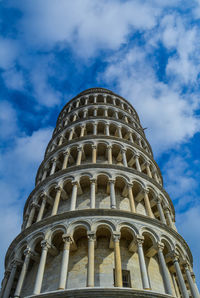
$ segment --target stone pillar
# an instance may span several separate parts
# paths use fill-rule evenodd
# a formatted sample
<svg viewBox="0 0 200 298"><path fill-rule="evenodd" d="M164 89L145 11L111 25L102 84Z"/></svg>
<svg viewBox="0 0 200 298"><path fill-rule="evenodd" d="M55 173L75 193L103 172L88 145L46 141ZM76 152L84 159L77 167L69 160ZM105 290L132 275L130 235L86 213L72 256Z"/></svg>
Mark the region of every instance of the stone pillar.
<svg viewBox="0 0 200 298"><path fill-rule="evenodd" d="M97 102L97 95L94 95L94 104L98 103Z"/></svg>
<svg viewBox="0 0 200 298"><path fill-rule="evenodd" d="M12 287L16 272L17 266L17 262L15 259L12 263L11 271L9 276L8 280L3 296L3 298L9 298L10 296L10 292Z"/></svg>
<svg viewBox="0 0 200 298"><path fill-rule="evenodd" d="M139 136L137 139L138 145L142 148L141 138L140 140Z"/></svg>
<svg viewBox="0 0 200 298"><path fill-rule="evenodd" d="M126 168L128 166L127 163L126 153L126 149L122 149L121 151L122 153L122 158L123 164Z"/></svg>
<svg viewBox="0 0 200 298"><path fill-rule="evenodd" d="M52 160L52 167L50 173L50 175L53 175L55 173L56 165L57 158L55 156Z"/></svg>
<svg viewBox="0 0 200 298"><path fill-rule="evenodd" d="M94 108L94 112L93 116L96 117L97 115L97 108Z"/></svg>
<svg viewBox="0 0 200 298"><path fill-rule="evenodd" d="M105 128L106 132L106 136L109 136L110 135L109 130L109 124L107 122Z"/></svg>
<svg viewBox="0 0 200 298"><path fill-rule="evenodd" d="M139 155L136 154L135 157L136 167L137 171L141 172L141 169L139 161Z"/></svg>
<svg viewBox="0 0 200 298"><path fill-rule="evenodd" d="M147 161L146 166L147 174L151 179L152 177L152 176L150 168L150 165Z"/></svg>
<svg viewBox="0 0 200 298"><path fill-rule="evenodd" d="M86 97L85 100L85 105L89 104L88 103L89 97Z"/></svg>
<svg viewBox="0 0 200 298"><path fill-rule="evenodd" d="M104 104L108 103L107 102L107 95L103 95L104 100Z"/></svg>
<svg viewBox="0 0 200 298"><path fill-rule="evenodd" d="M130 204L131 210L133 213L136 213L135 202L134 200L132 188L134 186L132 184L128 184L128 192Z"/></svg>
<svg viewBox="0 0 200 298"><path fill-rule="evenodd" d="M47 171L47 168L44 168L44 171L42 177L42 181L46 179L48 169Z"/></svg>
<svg viewBox="0 0 200 298"><path fill-rule="evenodd" d="M160 184L157 174L157 170L155 169L154 168L153 174L154 178L158 184Z"/></svg>
<svg viewBox="0 0 200 298"><path fill-rule="evenodd" d="M62 170L66 169L68 164L69 156L69 154L70 156L69 151L65 151L64 154L64 159L62 167Z"/></svg>
<svg viewBox="0 0 200 298"><path fill-rule="evenodd" d="M70 211L71 211L75 210L76 206L77 193L78 183L77 181L73 181L72 183L73 189L72 189L71 204Z"/></svg>
<svg viewBox="0 0 200 298"><path fill-rule="evenodd" d="M108 117L108 109L105 109L104 112L104 117Z"/></svg>
<svg viewBox="0 0 200 298"><path fill-rule="evenodd" d="M93 126L93 135L96 136L97 134L97 123L94 123Z"/></svg>
<svg viewBox="0 0 200 298"><path fill-rule="evenodd" d="M73 137L74 131L74 129L70 129L70 133L69 136L68 141L71 141Z"/></svg>
<svg viewBox="0 0 200 298"><path fill-rule="evenodd" d="M166 217L168 225L172 228L174 228L171 217L170 212L170 211L169 207L165 206L167 207L164 207Z"/></svg>
<svg viewBox="0 0 200 298"><path fill-rule="evenodd" d="M88 233L88 261L87 278L87 287L94 287L94 256L95 240L96 240L95 235L94 233Z"/></svg>
<svg viewBox="0 0 200 298"><path fill-rule="evenodd" d="M77 114L74 114L72 122L73 120L73 122L76 121L77 118Z"/></svg>
<svg viewBox="0 0 200 298"><path fill-rule="evenodd" d="M149 199L148 195L148 191L146 190L144 190L144 201L147 214L149 217L154 218L152 212Z"/></svg>
<svg viewBox="0 0 200 298"><path fill-rule="evenodd" d="M113 235L114 245L114 251L115 267L115 287L122 287L122 272L121 263L120 246L120 234L115 234Z"/></svg>
<svg viewBox="0 0 200 298"><path fill-rule="evenodd" d="M36 222L40 221L41 219L42 221L44 211L46 204L47 199L45 193L44 193L40 196L42 197L42 201L39 211Z"/></svg>
<svg viewBox="0 0 200 298"><path fill-rule="evenodd" d="M132 133L133 132L129 131L129 136L130 142L134 143L132 135Z"/></svg>
<svg viewBox="0 0 200 298"><path fill-rule="evenodd" d="M115 118L118 119L119 118L118 115L118 111L115 111Z"/></svg>
<svg viewBox="0 0 200 298"><path fill-rule="evenodd" d="M110 144L108 147L107 145L108 159L108 164L112 164L112 147Z"/></svg>
<svg viewBox="0 0 200 298"><path fill-rule="evenodd" d="M128 123L128 119L126 115L124 116L124 120L127 124Z"/></svg>
<svg viewBox="0 0 200 298"><path fill-rule="evenodd" d="M116 105L116 98L114 97L112 97L113 103L113 105Z"/></svg>
<svg viewBox="0 0 200 298"><path fill-rule="evenodd" d="M82 158L83 148L82 147L78 147L78 151L76 165L80 165L81 163Z"/></svg>
<svg viewBox="0 0 200 298"><path fill-rule="evenodd" d="M113 179L109 180L110 184L110 194L111 204L111 208L114 209L116 208L116 204L115 189L115 180L111 180Z"/></svg>
<svg viewBox="0 0 200 298"><path fill-rule="evenodd" d="M64 137L62 136L64 135L61 135L59 141L58 146L62 145Z"/></svg>
<svg viewBox="0 0 200 298"><path fill-rule="evenodd" d="M29 248L27 248L24 252L25 257L21 271L18 281L14 296L15 297L20 297L21 292L24 282L28 268L31 255L32 254Z"/></svg>
<svg viewBox="0 0 200 298"><path fill-rule="evenodd" d="M176 252L172 252L171 255L172 259L176 272L177 277L180 290L183 298L189 298L188 291L187 291L183 276L182 275L182 274L179 263L178 254Z"/></svg>
<svg viewBox="0 0 200 298"><path fill-rule="evenodd" d="M2 297L4 297L4 293L8 280L10 275L10 271L8 270L6 270L4 274L4 278L3 278L1 290L0 295L1 293Z"/></svg>
<svg viewBox="0 0 200 298"><path fill-rule="evenodd" d="M87 110L86 108L83 112L83 118L86 118L87 116Z"/></svg>
<svg viewBox="0 0 200 298"><path fill-rule="evenodd" d="M56 215L58 210L59 204L60 201L62 188L59 186L57 186L56 189L57 190L55 198L53 207L51 215L52 216Z"/></svg>
<svg viewBox="0 0 200 298"><path fill-rule="evenodd" d="M169 276L169 274L166 263L164 257L163 253L164 245L164 244L159 242L158 245L158 256L160 268L162 275L164 286L166 293L170 295L173 295L171 284Z"/></svg>
<svg viewBox="0 0 200 298"><path fill-rule="evenodd" d="M144 255L143 248L143 244L144 240L143 237L137 237L136 241L137 245L138 253L140 268L141 275L143 287L145 289L150 290L150 286L148 277L146 265Z"/></svg>
<svg viewBox="0 0 200 298"><path fill-rule="evenodd" d="M92 145L92 163L96 163L97 153L97 146L96 145Z"/></svg>
<svg viewBox="0 0 200 298"><path fill-rule="evenodd" d="M64 243L62 259L60 275L59 285L58 290L64 290L66 286L67 277L68 271L68 266L69 258L70 246L72 242L71 236L63 234L65 235L62 236Z"/></svg>
<svg viewBox="0 0 200 298"><path fill-rule="evenodd" d="M122 136L121 127L118 127L118 137L121 138L122 138Z"/></svg>
<svg viewBox="0 0 200 298"><path fill-rule="evenodd" d="M162 222L162 223L166 224L166 220L164 214L161 203L161 199L159 198L156 199L157 208L159 213L160 219Z"/></svg>
<svg viewBox="0 0 200 298"><path fill-rule="evenodd" d="M80 101L77 101L76 104L76 108L78 108L80 104Z"/></svg>
<svg viewBox="0 0 200 298"><path fill-rule="evenodd" d="M46 262L46 260L49 247L50 249L50 245L46 240L42 240L44 241L41 241L42 251L40 258L40 260L36 277L36 279L33 294L34 295L40 294L41 289L42 285L43 278Z"/></svg>
<svg viewBox="0 0 200 298"><path fill-rule="evenodd" d="M95 207L95 199L96 185L96 180L94 179L92 179L90 180L91 184L91 194L90 205L91 209L94 209Z"/></svg>
<svg viewBox="0 0 200 298"><path fill-rule="evenodd" d="M30 225L31 226L32 223L34 218L36 209L38 206L34 201L31 205L31 209L28 220L26 227L27 229Z"/></svg>
<svg viewBox="0 0 200 298"><path fill-rule="evenodd" d="M81 129L80 137L83 137L85 132L85 125L83 125L82 124Z"/></svg>
<svg viewBox="0 0 200 298"><path fill-rule="evenodd" d="M189 285L190 291L192 295L193 298L198 298L200 297L194 282L193 281L190 270L189 269L188 263L184 263L183 265L185 270L187 280Z"/></svg>

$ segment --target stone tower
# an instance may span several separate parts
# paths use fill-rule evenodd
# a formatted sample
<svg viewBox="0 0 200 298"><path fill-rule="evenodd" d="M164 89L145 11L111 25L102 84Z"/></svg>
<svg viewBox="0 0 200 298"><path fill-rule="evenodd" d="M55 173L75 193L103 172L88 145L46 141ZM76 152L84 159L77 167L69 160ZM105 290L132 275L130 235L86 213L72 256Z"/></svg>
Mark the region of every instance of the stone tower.
<svg viewBox="0 0 200 298"><path fill-rule="evenodd" d="M10 245L5 258L5 276L2 282L2 297L94 297L181 297L186 298L199 296L192 268L192 256L186 241L176 232L174 207L170 198L164 189L161 172L153 157L151 147L146 138L136 111L125 99L106 89L95 88L84 91L68 102L59 115L54 133L47 147L44 159L38 170L35 187L25 203L22 230Z"/></svg>

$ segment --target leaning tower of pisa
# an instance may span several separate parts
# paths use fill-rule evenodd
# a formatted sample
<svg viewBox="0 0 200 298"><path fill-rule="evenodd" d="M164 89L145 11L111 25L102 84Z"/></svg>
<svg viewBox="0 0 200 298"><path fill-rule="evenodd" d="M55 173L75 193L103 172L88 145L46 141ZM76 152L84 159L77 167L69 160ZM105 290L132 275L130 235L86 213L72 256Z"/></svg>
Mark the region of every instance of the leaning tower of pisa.
<svg viewBox="0 0 200 298"><path fill-rule="evenodd" d="M59 115L53 135L47 147L43 161L38 170L34 189L26 201L24 209L23 221L21 233L14 239L8 249L5 260L5 274L2 284L1 297L94 297L181 297L186 298L199 296L192 267L193 263L191 252L187 244L177 231L175 225L175 213L171 199L164 189L161 172L153 157L151 147L146 138L137 113L127 100L106 89L95 88L84 91L68 102Z"/></svg>

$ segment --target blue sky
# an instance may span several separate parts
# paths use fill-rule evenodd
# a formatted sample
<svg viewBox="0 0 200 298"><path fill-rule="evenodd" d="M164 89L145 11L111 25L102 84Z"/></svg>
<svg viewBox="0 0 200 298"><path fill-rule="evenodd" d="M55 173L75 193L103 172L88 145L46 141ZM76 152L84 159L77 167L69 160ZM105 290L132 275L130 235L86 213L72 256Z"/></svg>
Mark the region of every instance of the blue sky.
<svg viewBox="0 0 200 298"><path fill-rule="evenodd" d="M44 152L56 123L57 116L64 105L74 96L85 89L97 86L107 88L123 96L133 104L140 117L143 127L147 127L146 134L154 152L155 158L159 165L163 174L165 188L169 193L175 206L177 229L188 243L194 256L194 269L198 284L200 284L200 240L200 118L200 89L199 85L200 71L200 1L156 0L141 1L95 0L75 0L71 1L59 0L32 0L10 1L0 1L0 139L0 187L1 191L0 216L3 225L0 226L1 250L0 277L3 277L3 260L8 245L19 232L22 221L22 213L25 200L34 187L34 181L37 169L43 158Z"/></svg>

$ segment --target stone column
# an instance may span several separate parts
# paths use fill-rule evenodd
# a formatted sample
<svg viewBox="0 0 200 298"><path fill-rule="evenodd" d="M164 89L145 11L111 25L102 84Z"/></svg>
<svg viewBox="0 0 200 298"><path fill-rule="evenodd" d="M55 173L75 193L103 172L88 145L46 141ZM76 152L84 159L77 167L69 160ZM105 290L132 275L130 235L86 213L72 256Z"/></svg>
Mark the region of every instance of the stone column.
<svg viewBox="0 0 200 298"><path fill-rule="evenodd" d="M137 171L141 172L141 169L139 161L139 155L136 154L135 157L136 167Z"/></svg>
<svg viewBox="0 0 200 298"><path fill-rule="evenodd" d="M31 255L32 254L29 248L27 248L24 252L25 257L21 271L18 281L14 296L15 297L20 297L21 292L24 282L28 268Z"/></svg>
<svg viewBox="0 0 200 298"><path fill-rule="evenodd" d="M97 151L97 146L96 145L92 145L92 163L96 163Z"/></svg>
<svg viewBox="0 0 200 298"><path fill-rule="evenodd" d="M108 164L112 164L112 147L110 144L108 147L107 145L108 159Z"/></svg>
<svg viewBox="0 0 200 298"><path fill-rule="evenodd" d="M97 115L97 108L94 108L94 112L93 116L96 117Z"/></svg>
<svg viewBox="0 0 200 298"><path fill-rule="evenodd" d="M118 127L118 137L121 138L122 138L122 136L121 127Z"/></svg>
<svg viewBox="0 0 200 298"><path fill-rule="evenodd" d="M50 173L50 175L53 175L55 173L56 165L57 158L55 157L53 158L52 159L52 167Z"/></svg>
<svg viewBox="0 0 200 298"><path fill-rule="evenodd" d="M170 211L169 207L165 206L164 208L166 217L167 219L168 225L172 228L174 228L171 217L170 212Z"/></svg>
<svg viewBox="0 0 200 298"><path fill-rule="evenodd" d="M140 140L139 136L137 139L138 145L142 148L141 138Z"/></svg>
<svg viewBox="0 0 200 298"><path fill-rule="evenodd" d="M107 95L105 95L103 96L104 100L105 105L107 102Z"/></svg>
<svg viewBox="0 0 200 298"><path fill-rule="evenodd" d="M113 235L114 245L114 251L115 267L115 287L122 287L122 272L121 263L120 246L120 234L115 234Z"/></svg>
<svg viewBox="0 0 200 298"><path fill-rule="evenodd" d="M69 151L65 151L64 154L64 159L62 167L62 170L66 169L68 164L69 156L70 155Z"/></svg>
<svg viewBox="0 0 200 298"><path fill-rule="evenodd" d="M71 204L70 211L71 211L75 210L76 206L77 193L78 183L77 181L73 181L72 183L73 189L72 189Z"/></svg>
<svg viewBox="0 0 200 298"><path fill-rule="evenodd" d="M143 287L145 289L150 290L150 286L148 277L146 265L144 255L143 248L143 244L144 240L143 237L137 237L136 241L137 245L138 253L140 268L141 275Z"/></svg>
<svg viewBox="0 0 200 298"><path fill-rule="evenodd" d="M81 129L80 137L83 137L85 132L85 125L83 125L82 124Z"/></svg>
<svg viewBox="0 0 200 298"><path fill-rule="evenodd" d="M200 297L198 291L197 293L197 288L196 288L192 278L191 273L189 269L188 263L184 263L183 265L185 270L187 280L189 285L190 291L192 295L193 298L198 298Z"/></svg>
<svg viewBox="0 0 200 298"><path fill-rule="evenodd" d="M95 207L95 199L96 185L96 180L94 179L92 179L90 180L91 184L91 196L90 205L91 209L94 209Z"/></svg>
<svg viewBox="0 0 200 298"><path fill-rule="evenodd" d="M72 109L72 106L70 105L68 110L68 114Z"/></svg>
<svg viewBox="0 0 200 298"><path fill-rule="evenodd" d="M146 166L147 174L151 179L152 177L152 176L150 168L150 165L147 161Z"/></svg>
<svg viewBox="0 0 200 298"><path fill-rule="evenodd" d="M80 104L80 101L77 101L76 104L76 108L78 108Z"/></svg>
<svg viewBox="0 0 200 298"><path fill-rule="evenodd" d="M89 104L88 103L89 97L86 97L85 100L85 105Z"/></svg>
<svg viewBox="0 0 200 298"><path fill-rule="evenodd" d="M59 285L58 290L64 290L66 286L67 277L68 271L68 266L69 258L70 246L72 242L72 238L68 235L63 234L65 235L62 236L64 243L62 259L60 275Z"/></svg>
<svg viewBox="0 0 200 298"><path fill-rule="evenodd" d="M86 108L83 112L83 118L86 118L87 116L87 110Z"/></svg>
<svg viewBox="0 0 200 298"><path fill-rule="evenodd" d="M110 194L111 204L111 208L114 209L116 208L116 204L115 189L115 180L111 180L113 179L109 180L110 184Z"/></svg>
<svg viewBox="0 0 200 298"><path fill-rule="evenodd" d="M46 262L46 260L49 247L50 249L50 245L46 240L42 240L44 241L41 241L42 251L40 258L40 260L36 277L36 279L33 294L34 295L40 294L42 285L43 278Z"/></svg>
<svg viewBox="0 0 200 298"><path fill-rule="evenodd" d="M17 266L17 262L15 259L12 263L11 271L9 277L5 290L3 296L3 298L9 298L10 296L10 292L12 287L16 272Z"/></svg>
<svg viewBox="0 0 200 298"><path fill-rule="evenodd" d="M132 135L132 133L133 132L129 131L129 136L130 142L134 143Z"/></svg>
<svg viewBox="0 0 200 298"><path fill-rule="evenodd" d="M58 146L62 145L64 137L62 136L64 135L61 135L59 141Z"/></svg>
<svg viewBox="0 0 200 298"><path fill-rule="evenodd" d="M1 293L2 297L4 297L4 293L8 280L10 275L10 271L8 270L6 270L4 274L4 278L3 278L1 290L0 295Z"/></svg>
<svg viewBox="0 0 200 298"><path fill-rule="evenodd" d="M62 188L59 186L58 185L55 189L57 190L55 198L53 207L51 215L52 216L56 215L58 210L59 204L60 201Z"/></svg>
<svg viewBox="0 0 200 298"><path fill-rule="evenodd" d="M157 246L158 246L158 256L160 268L162 275L164 286L166 293L170 295L173 295L171 284L169 276L169 272L168 272L166 263L164 258L163 251L164 248L164 244L159 242Z"/></svg>
<svg viewBox="0 0 200 298"><path fill-rule="evenodd" d="M118 119L118 111L115 111L115 118Z"/></svg>
<svg viewBox="0 0 200 298"><path fill-rule="evenodd" d="M153 173L154 178L158 184L160 184L157 174L157 170L155 169L154 168Z"/></svg>
<svg viewBox="0 0 200 298"><path fill-rule="evenodd" d="M48 169L47 171L47 168L44 168L44 171L42 177L42 181L46 179Z"/></svg>
<svg viewBox="0 0 200 298"><path fill-rule="evenodd" d="M40 221L41 219L42 221L44 211L46 204L47 199L45 193L44 193L40 196L42 197L42 201L39 211L36 222Z"/></svg>
<svg viewBox="0 0 200 298"><path fill-rule="evenodd" d="M113 103L113 105L116 105L116 98L114 97L112 97Z"/></svg>
<svg viewBox="0 0 200 298"><path fill-rule="evenodd" d="M73 137L74 131L74 129L70 129L70 133L69 136L68 141L71 141Z"/></svg>
<svg viewBox="0 0 200 298"><path fill-rule="evenodd" d="M94 256L95 240L96 240L95 235L94 233L88 233L88 261L87 278L87 287L94 287Z"/></svg>
<svg viewBox="0 0 200 298"><path fill-rule="evenodd" d="M93 126L93 135L95 135L96 137L97 133L97 123L94 123Z"/></svg>
<svg viewBox="0 0 200 298"><path fill-rule="evenodd" d="M104 117L108 117L108 109L105 109L104 112Z"/></svg>
<svg viewBox="0 0 200 298"><path fill-rule="evenodd" d="M97 95L94 95L94 104L98 103L97 102Z"/></svg>
<svg viewBox="0 0 200 298"><path fill-rule="evenodd" d="M73 118L73 122L76 121L77 117L77 114L74 114Z"/></svg>
<svg viewBox="0 0 200 298"><path fill-rule="evenodd" d="M154 218L152 212L149 199L148 195L148 191L146 190L144 190L144 201L147 214L149 217Z"/></svg>
<svg viewBox="0 0 200 298"><path fill-rule="evenodd" d="M31 209L28 220L26 227L27 229L30 225L31 226L32 223L35 215L36 208L38 208L38 206L34 201L31 205L32 208Z"/></svg>
<svg viewBox="0 0 200 298"><path fill-rule="evenodd" d="M178 254L176 252L172 252L171 255L172 259L176 272L177 277L180 290L183 298L189 298L188 291L187 291L183 276L182 275L182 274L179 263Z"/></svg>
<svg viewBox="0 0 200 298"><path fill-rule="evenodd" d="M161 203L161 199L159 198L156 199L157 208L159 213L160 219L162 222L162 223L166 224L166 220L164 214Z"/></svg>
<svg viewBox="0 0 200 298"><path fill-rule="evenodd" d="M122 153L122 158L123 164L126 168L128 166L127 163L126 153L126 149L122 149L121 151Z"/></svg>
<svg viewBox="0 0 200 298"><path fill-rule="evenodd" d="M134 200L132 188L134 186L132 184L128 184L128 192L130 204L131 210L133 213L136 213L135 202Z"/></svg>
<svg viewBox="0 0 200 298"><path fill-rule="evenodd" d="M106 127L105 128L106 132L106 136L109 136L110 135L109 130L109 125L110 124L106 123Z"/></svg>
<svg viewBox="0 0 200 298"><path fill-rule="evenodd" d="M128 119L126 115L124 116L124 120L127 124L128 123Z"/></svg>
<svg viewBox="0 0 200 298"><path fill-rule="evenodd" d="M82 147L78 147L78 151L76 165L80 165L81 163L82 158L83 148Z"/></svg>

